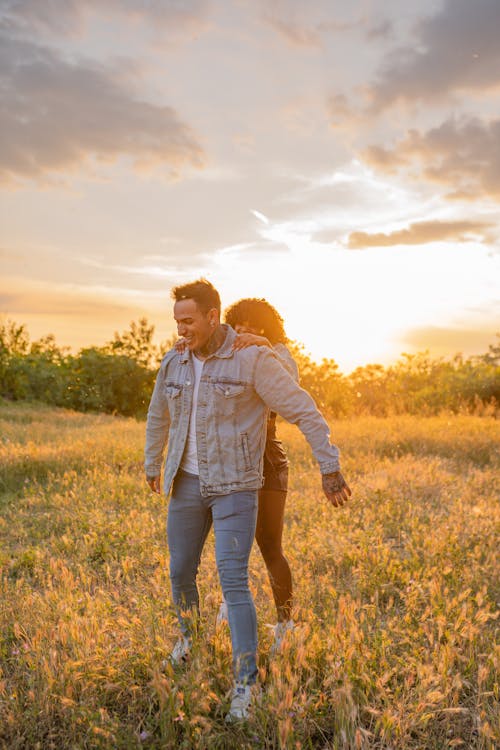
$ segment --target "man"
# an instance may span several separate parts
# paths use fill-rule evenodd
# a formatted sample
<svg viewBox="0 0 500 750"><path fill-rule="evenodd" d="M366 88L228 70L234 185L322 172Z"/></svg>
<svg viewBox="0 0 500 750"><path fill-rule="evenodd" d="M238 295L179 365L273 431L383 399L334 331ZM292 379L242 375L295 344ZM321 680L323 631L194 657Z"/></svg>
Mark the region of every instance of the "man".
<svg viewBox="0 0 500 750"><path fill-rule="evenodd" d="M320 466L324 493L334 507L343 506L351 493L339 469L338 449L329 443L329 428L310 397L284 368L270 348L255 346L236 351L232 347L237 334L230 326L220 324L220 296L212 285L204 279L173 289L174 313L179 335L187 342L183 353L173 349L164 357L158 374L147 417L145 460L146 477L151 490L161 492L160 476L165 445L169 442L164 474L164 490L167 495L172 490L168 513L167 531L170 554L170 580L182 634L170 656L174 663L185 661L191 647L192 610L197 611L199 603L196 579L201 554L210 526L214 525L217 567L227 607L232 644L235 682L227 721L247 717L251 696L250 689L256 680L257 633L255 607L248 585L248 560L255 532L258 490L262 483L263 454L268 410L275 411L299 427L307 439Z"/></svg>

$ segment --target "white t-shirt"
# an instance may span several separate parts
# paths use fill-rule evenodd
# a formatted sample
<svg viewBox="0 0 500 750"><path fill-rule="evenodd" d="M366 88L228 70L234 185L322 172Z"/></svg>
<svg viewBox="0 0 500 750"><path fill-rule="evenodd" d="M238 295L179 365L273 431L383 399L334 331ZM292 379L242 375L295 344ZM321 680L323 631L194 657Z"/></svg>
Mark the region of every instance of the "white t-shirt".
<svg viewBox="0 0 500 750"><path fill-rule="evenodd" d="M199 359L193 354L191 357L191 361L194 371L193 398L187 439L185 448L181 463L181 468L186 472L197 475L199 474L196 434L196 424L197 404L199 387L204 361Z"/></svg>

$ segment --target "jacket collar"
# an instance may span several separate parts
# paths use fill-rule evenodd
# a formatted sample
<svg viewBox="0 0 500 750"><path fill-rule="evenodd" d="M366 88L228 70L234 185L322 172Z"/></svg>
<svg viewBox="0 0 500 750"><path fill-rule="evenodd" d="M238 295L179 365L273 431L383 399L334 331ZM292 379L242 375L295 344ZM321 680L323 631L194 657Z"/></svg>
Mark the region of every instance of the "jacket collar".
<svg viewBox="0 0 500 750"><path fill-rule="evenodd" d="M224 341L220 348L211 355L211 357L226 358L233 356L234 352L232 347L235 339L237 335L233 328L227 324L222 324L222 328L226 331L226 336Z"/></svg>

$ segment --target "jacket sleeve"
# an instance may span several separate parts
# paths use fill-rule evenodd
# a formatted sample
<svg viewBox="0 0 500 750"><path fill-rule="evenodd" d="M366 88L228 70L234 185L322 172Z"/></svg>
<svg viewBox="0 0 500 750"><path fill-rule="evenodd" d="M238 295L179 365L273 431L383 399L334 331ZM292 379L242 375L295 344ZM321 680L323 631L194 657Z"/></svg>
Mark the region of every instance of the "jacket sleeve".
<svg viewBox="0 0 500 750"><path fill-rule="evenodd" d="M157 377L148 410L146 426L145 459L145 471L147 476L160 476L164 452L167 441L170 424L170 417L164 384L169 363L175 354L175 350L171 350L163 359Z"/></svg>
<svg viewBox="0 0 500 750"><path fill-rule="evenodd" d="M254 387L258 395L271 410L275 411L288 421L297 425L306 438L319 465L322 474L331 473L340 469L338 448L330 442L330 431L327 423L317 408L315 403L311 396L295 382L293 378L281 364L277 357L268 347L258 347L258 357L255 363L253 377Z"/></svg>
<svg viewBox="0 0 500 750"><path fill-rule="evenodd" d="M278 342L273 348L279 359L284 368L289 372L297 383L299 382L299 373L297 364L293 358L289 350L285 344Z"/></svg>

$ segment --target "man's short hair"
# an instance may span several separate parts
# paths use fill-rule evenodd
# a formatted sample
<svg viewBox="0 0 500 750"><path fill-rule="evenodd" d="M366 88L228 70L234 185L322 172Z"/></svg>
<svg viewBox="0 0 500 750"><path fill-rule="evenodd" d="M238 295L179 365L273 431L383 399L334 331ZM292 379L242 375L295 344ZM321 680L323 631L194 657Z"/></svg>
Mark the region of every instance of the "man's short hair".
<svg viewBox="0 0 500 750"><path fill-rule="evenodd" d="M219 293L210 282L203 278L184 285L178 286L172 289L171 296L176 302L187 299L194 300L202 312L206 314L210 310L216 308L220 316L221 308L221 303Z"/></svg>

